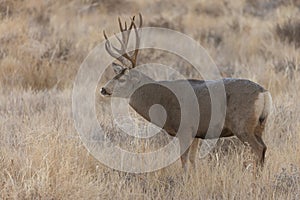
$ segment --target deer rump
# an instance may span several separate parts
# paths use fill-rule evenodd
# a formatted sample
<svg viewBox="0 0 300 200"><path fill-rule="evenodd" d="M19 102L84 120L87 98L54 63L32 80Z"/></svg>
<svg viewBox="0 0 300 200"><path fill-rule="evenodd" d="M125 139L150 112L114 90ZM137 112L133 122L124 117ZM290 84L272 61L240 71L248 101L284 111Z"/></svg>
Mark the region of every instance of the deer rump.
<svg viewBox="0 0 300 200"><path fill-rule="evenodd" d="M239 131L239 127L244 127L248 123L255 127L261 123L262 119L266 118L268 114L268 109L265 108L265 94L261 99L259 95L267 92L263 87L251 81L242 79L226 79L215 81L209 81L189 79L188 82L191 86L197 98L199 107L199 121L196 134L194 134L196 138L207 139L213 139L219 137L228 137L233 136L236 131ZM185 83L186 85L186 80L178 80L174 81L164 81L148 83L136 89L130 97L129 105L145 119L163 129L172 136L176 136L181 122L181 107L177 97L169 88L180 88ZM221 133L215 133L212 135L207 135L208 128L210 124L211 116L211 100L207 84L220 84L220 81L223 81L226 95L226 112L225 121ZM161 106L164 108L166 116L165 120L161 119L162 112L154 113L154 117L150 118L149 111L151 107L156 104ZM181 90L183 96L186 90ZM261 107L258 109L255 107Z"/></svg>

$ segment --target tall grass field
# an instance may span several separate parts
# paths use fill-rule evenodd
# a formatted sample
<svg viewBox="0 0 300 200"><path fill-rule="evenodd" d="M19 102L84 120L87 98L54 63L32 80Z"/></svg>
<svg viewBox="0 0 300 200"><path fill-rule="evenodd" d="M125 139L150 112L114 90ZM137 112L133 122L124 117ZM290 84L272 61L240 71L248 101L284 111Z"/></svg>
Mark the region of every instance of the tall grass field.
<svg viewBox="0 0 300 200"><path fill-rule="evenodd" d="M0 199L7 199L217 199L300 199L300 193L300 0L198 0L152 0L64 0L58 1L36 0L0 0ZM188 173L190 178L186 179L179 160L167 167L153 172L137 174L118 171L104 165L92 156L81 141L73 120L72 109L72 88L78 69L90 51L104 40L102 33L104 29L110 35L118 31L117 17L128 20L139 12L143 14L144 26L169 28L186 34L195 40L205 48L218 67L223 77L245 78L258 83L271 92L273 100L273 110L268 120L263 136L267 148L265 166L258 177L253 176L252 164L244 166L251 157L249 149L235 138L219 139L218 144L208 156L196 159L197 169ZM141 63L156 62L179 68L187 78L199 78L189 67L185 67L186 63L159 51L141 50L139 59ZM109 113L110 105L109 100L97 93L96 106L98 114L98 121L106 126L105 133L121 146L130 141L120 140L121 136L111 124ZM163 145L163 141L140 142L137 140L128 145L141 151L149 151L156 145ZM110 67L101 79L99 85L112 78L113 72Z"/></svg>

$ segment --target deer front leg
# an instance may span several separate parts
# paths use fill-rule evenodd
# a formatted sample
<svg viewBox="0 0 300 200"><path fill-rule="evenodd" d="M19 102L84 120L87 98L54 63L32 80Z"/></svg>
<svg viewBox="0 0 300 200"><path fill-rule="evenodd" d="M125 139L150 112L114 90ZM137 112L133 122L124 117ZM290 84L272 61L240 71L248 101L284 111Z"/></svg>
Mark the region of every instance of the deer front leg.
<svg viewBox="0 0 300 200"><path fill-rule="evenodd" d="M188 160L190 152L190 148L187 148L189 149L185 149L187 150L182 154L180 158L181 158L182 167L185 173L187 173L188 169Z"/></svg>
<svg viewBox="0 0 300 200"><path fill-rule="evenodd" d="M200 139L194 138L194 139L190 147L190 152L189 159L192 165L194 171L195 169L196 171L196 164L195 159L196 161L197 152L200 141Z"/></svg>
<svg viewBox="0 0 300 200"><path fill-rule="evenodd" d="M192 142L193 138L190 133L186 135L181 135L178 137L180 146L180 155L182 166L183 167L185 174L188 170L188 162L190 151L191 146L190 146Z"/></svg>

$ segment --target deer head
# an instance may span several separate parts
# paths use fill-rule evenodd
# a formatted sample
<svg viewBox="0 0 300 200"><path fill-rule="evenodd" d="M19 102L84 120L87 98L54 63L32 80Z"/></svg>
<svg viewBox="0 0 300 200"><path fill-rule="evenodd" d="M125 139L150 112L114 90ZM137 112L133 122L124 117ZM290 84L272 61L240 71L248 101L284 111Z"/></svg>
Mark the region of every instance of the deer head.
<svg viewBox="0 0 300 200"><path fill-rule="evenodd" d="M127 25L125 21L124 28L119 17L118 20L122 38L119 38L116 34L115 36L119 42L121 47L119 49L112 45L105 33L103 30L104 37L106 40L105 46L106 50L109 54L120 62L120 64L114 62L112 65L113 69L116 74L111 80L107 82L101 90L101 94L105 96L110 96L112 95L118 97L122 97L126 98L130 96L130 95L134 90L140 83L143 75L136 70L131 70L136 67L137 57L139 51L140 39L139 30L142 26L142 17L139 13L139 26L137 26L135 21L135 17L136 16L132 17L130 26L127 29ZM135 50L132 52L127 52L127 48L130 34L133 30L135 34Z"/></svg>

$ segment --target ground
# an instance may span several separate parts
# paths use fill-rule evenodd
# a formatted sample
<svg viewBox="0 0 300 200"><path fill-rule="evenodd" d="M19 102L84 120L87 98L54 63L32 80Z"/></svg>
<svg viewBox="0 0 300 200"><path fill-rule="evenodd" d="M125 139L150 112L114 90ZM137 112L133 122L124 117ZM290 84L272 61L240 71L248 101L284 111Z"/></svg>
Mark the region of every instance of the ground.
<svg viewBox="0 0 300 200"><path fill-rule="evenodd" d="M266 0L190 1L177 0L173 1L89 0L65 1L42 1L36 0L18 1L1 0L0 5L0 153L0 198L6 199L133 199L298 199L300 194L300 121L300 109L299 105L300 91L299 63L300 57L300 4L299 0ZM251 167L243 165L249 158L249 149L235 140L221 141L219 146L206 158L197 158L197 169L186 182L179 161L166 168L151 173L137 174L116 171L104 165L93 157L83 145L75 128L72 116L72 87L78 69L90 50L103 40L102 32L104 28L110 35L117 30L117 17L127 18L140 12L144 15L144 26L156 26L168 28L183 32L193 38L206 49L219 68L223 77L247 78L258 83L271 92L274 104L273 111L268 120L263 138L268 148L265 167L258 178L254 178ZM141 51L140 62L155 61L181 67L182 73L190 78L200 78L184 67L185 63L171 58L159 51L151 54ZM97 95L98 120L108 127L106 131L109 136L117 141L119 136L114 129L109 127L110 122L106 114L109 109L107 100ZM133 141L134 147L147 151L158 139L148 142ZM111 78L112 70L108 69L105 77L101 79L100 83Z"/></svg>

